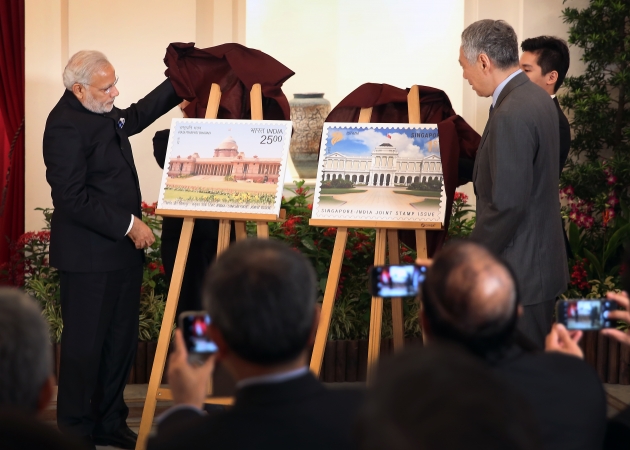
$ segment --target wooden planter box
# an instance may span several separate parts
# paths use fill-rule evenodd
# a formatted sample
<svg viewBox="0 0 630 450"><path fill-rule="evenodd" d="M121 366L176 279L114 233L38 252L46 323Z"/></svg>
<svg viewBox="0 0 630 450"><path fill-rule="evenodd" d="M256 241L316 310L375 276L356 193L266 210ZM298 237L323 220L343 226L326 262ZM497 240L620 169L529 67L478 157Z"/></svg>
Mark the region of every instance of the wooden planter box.
<svg viewBox="0 0 630 450"><path fill-rule="evenodd" d="M339 340L337 341L327 341L320 376L320 380L327 383L336 382L366 382L367 371L368 340ZM381 339L380 356L385 357L393 353L393 343L392 339ZM421 344L422 340L421 337L405 338L405 345Z"/></svg>
<svg viewBox="0 0 630 450"><path fill-rule="evenodd" d="M616 341L609 339L596 332L585 332L580 345L584 352L586 362L595 368L602 382L612 384L630 385L630 347L621 345ZM338 341L328 341L326 345L320 378L323 382L366 382L368 344L368 340L340 340ZM130 376L128 384L147 384L149 380L157 346L157 342L139 342L135 361ZM393 353L392 339L382 339L380 355L384 357ZM55 371L58 378L59 372L60 344L53 344ZM421 337L405 338L405 345L421 344ZM167 383L166 368L163 383Z"/></svg>
<svg viewBox="0 0 630 450"><path fill-rule="evenodd" d="M595 368L600 378L603 383L629 385L630 383L630 347L620 344L616 341L603 336L598 332L585 332L580 345L584 351L585 359L591 366Z"/></svg>

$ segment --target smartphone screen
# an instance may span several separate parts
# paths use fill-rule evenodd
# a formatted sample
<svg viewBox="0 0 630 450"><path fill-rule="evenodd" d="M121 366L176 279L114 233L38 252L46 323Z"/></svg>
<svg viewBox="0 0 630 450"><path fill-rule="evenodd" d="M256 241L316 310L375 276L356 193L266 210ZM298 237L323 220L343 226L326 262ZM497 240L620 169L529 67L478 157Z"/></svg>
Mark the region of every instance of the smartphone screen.
<svg viewBox="0 0 630 450"><path fill-rule="evenodd" d="M420 284L424 281L427 269L425 266L409 265L392 265L388 266L373 266L371 273L371 294L378 297L398 297L415 296L419 291Z"/></svg>
<svg viewBox="0 0 630 450"><path fill-rule="evenodd" d="M215 353L217 349L216 343L209 338L207 330L211 322L210 316L207 313L199 311L181 312L179 320L179 327L181 328L186 346L189 354L209 355Z"/></svg>
<svg viewBox="0 0 630 450"><path fill-rule="evenodd" d="M617 303L606 299L582 299L578 300L574 300L558 301L556 305L556 314L557 322L564 324L568 330L599 330L603 328L611 328L616 326L616 322L608 318L609 312L617 309Z"/></svg>

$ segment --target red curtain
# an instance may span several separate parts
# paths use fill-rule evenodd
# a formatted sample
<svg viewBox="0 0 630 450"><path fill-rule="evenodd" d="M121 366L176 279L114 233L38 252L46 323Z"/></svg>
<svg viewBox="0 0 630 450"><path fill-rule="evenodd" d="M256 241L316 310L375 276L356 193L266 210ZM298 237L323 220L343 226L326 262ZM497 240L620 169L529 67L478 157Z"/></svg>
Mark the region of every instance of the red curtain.
<svg viewBox="0 0 630 450"><path fill-rule="evenodd" d="M25 65L24 61L25 49L24 33L25 25L24 0L0 0L0 263L8 262L10 256L9 243L16 240L24 231L24 167L25 144L24 124L25 110Z"/></svg>

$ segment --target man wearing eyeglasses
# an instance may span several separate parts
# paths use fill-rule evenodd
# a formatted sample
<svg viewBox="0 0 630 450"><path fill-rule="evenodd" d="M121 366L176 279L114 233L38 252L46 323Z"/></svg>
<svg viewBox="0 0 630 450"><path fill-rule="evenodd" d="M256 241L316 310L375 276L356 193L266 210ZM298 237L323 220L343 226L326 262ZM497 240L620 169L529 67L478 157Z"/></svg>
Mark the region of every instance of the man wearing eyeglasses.
<svg viewBox="0 0 630 450"><path fill-rule="evenodd" d="M141 193L129 139L181 102L167 79L144 98L124 110L114 107L114 101L119 94L115 70L103 54L95 51L82 51L71 57L62 75L66 90L48 117L43 140L43 152L54 208L51 226L50 264L60 271L60 292L63 323L57 414L58 425L62 432L79 436L93 449L95 444L134 449L136 437L126 424L128 409L123 400L123 391L131 369L137 345L139 301L145 248L155 242L152 230L141 221Z"/></svg>

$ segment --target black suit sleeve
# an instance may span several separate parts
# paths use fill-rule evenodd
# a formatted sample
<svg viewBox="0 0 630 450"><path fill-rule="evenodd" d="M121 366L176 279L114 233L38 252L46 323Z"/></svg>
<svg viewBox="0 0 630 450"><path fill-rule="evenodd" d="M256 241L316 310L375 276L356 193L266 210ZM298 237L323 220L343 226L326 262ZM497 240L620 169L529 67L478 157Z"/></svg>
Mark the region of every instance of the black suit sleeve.
<svg viewBox="0 0 630 450"><path fill-rule="evenodd" d="M187 435L186 430L195 429L203 420L207 420L207 416L203 415L199 412L191 408L184 408L173 411L161 420L158 426L156 435L148 441L147 449L150 450L161 448L174 448L177 442Z"/></svg>
<svg viewBox="0 0 630 450"><path fill-rule="evenodd" d="M154 156L160 168L164 169L165 162L170 131L169 129L156 132L153 138L153 142Z"/></svg>
<svg viewBox="0 0 630 450"><path fill-rule="evenodd" d="M121 111L121 117L125 118L125 122L124 129L129 137L139 133L168 111L181 103L182 99L177 96L170 80L168 78L145 97L129 107Z"/></svg>
<svg viewBox="0 0 630 450"><path fill-rule="evenodd" d="M570 125L568 120L564 114L558 102L557 98L553 98L557 108L559 121L560 154L560 164L559 168L561 174L567 159L570 149L571 140L571 136Z"/></svg>
<svg viewBox="0 0 630 450"><path fill-rule="evenodd" d="M119 240L125 237L131 218L131 214L108 200L105 196L88 195L86 187L88 180L88 165L81 134L74 124L52 122L48 124L45 131L43 143L46 168L46 178L51 187L51 192L54 208L62 212L77 223L114 240Z"/></svg>

